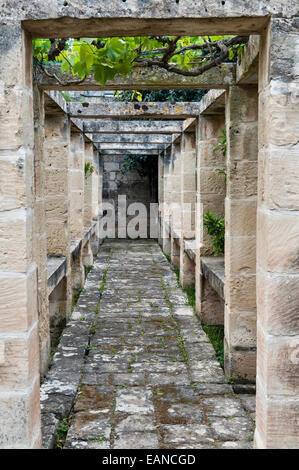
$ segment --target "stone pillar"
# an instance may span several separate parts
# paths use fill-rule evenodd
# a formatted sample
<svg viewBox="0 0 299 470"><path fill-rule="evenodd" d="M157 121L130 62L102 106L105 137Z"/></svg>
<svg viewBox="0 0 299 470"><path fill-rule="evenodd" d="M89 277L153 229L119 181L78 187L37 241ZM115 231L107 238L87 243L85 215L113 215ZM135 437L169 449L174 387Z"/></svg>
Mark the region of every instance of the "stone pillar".
<svg viewBox="0 0 299 470"><path fill-rule="evenodd" d="M50 347L51 343L50 338L49 306L47 280L48 280L47 265L47 241L46 228L45 205L45 175L44 142L45 135L44 128L45 115L44 108L44 93L35 84L34 89L34 119L35 157L34 163L35 187L34 218L34 234L35 238L34 249L34 257L37 263L38 291L38 305L39 327L40 349L40 371L42 376L47 373L50 357Z"/></svg>
<svg viewBox="0 0 299 470"><path fill-rule="evenodd" d="M235 86L230 88L227 94L226 107L227 153L227 194L225 204L226 231L225 236L225 373L237 382L255 382L256 366L256 220L257 164L257 149L258 110L257 89L255 85L247 85L243 87Z"/></svg>
<svg viewBox="0 0 299 470"><path fill-rule="evenodd" d="M99 191L99 152L93 147L93 164L94 170L91 176L92 178L92 216L93 226L96 220L97 224L91 238L91 249L94 256L96 256L99 250Z"/></svg>
<svg viewBox="0 0 299 470"><path fill-rule="evenodd" d="M83 232L84 226L83 222L84 216L84 157L85 151L83 133L71 132L70 151L70 167L69 171L70 185L70 235L72 244L77 245L83 238ZM71 271L72 269L72 286L73 292L75 291L84 285L84 268L82 260L82 248L81 248L76 259L72 260Z"/></svg>
<svg viewBox="0 0 299 470"><path fill-rule="evenodd" d="M159 221L159 231L158 242L161 247L163 247L163 241L164 223L163 216L164 216L163 212L164 196L164 152L161 151L159 154L158 161L158 199L159 209L158 213Z"/></svg>
<svg viewBox="0 0 299 470"><path fill-rule="evenodd" d="M69 168L70 176L70 235L72 239L83 239L84 217L84 155L85 151L83 134L72 132L71 134L70 149L71 153L70 160L70 170Z"/></svg>
<svg viewBox="0 0 299 470"><path fill-rule="evenodd" d="M255 448L299 448L299 410L298 387L299 353L299 325L298 316L299 294L299 265L298 261L299 243L299 168L298 147L299 125L299 78L298 74L299 52L298 18L284 19L272 19L262 38L260 47L259 106L259 152L257 238L257 411L255 441Z"/></svg>
<svg viewBox="0 0 299 470"><path fill-rule="evenodd" d="M51 332L53 338L57 338L59 330L64 326L67 319L71 313L72 296L71 281L71 261L70 246L71 242L70 233L70 183L69 179L70 157L70 124L68 116L64 114L46 114L45 123L45 159L46 163L45 176L45 202L46 214L47 248L48 256L62 256L66 257L66 280L62 279L63 287L59 286L52 292L49 301ZM54 298L57 290L58 299Z"/></svg>
<svg viewBox="0 0 299 470"><path fill-rule="evenodd" d="M170 254L171 258L171 262L175 267L179 267L180 263L180 246L179 248L181 225L181 178L180 174L181 170L181 166L180 155L181 147L179 142L177 142L172 144L171 165L171 199L172 203L171 208L171 216L170 220L171 224L171 235L170 246L171 250Z"/></svg>
<svg viewBox="0 0 299 470"><path fill-rule="evenodd" d="M99 189L98 193L99 197L98 201L99 207L99 216L101 217L103 214L103 210L102 206L103 202L103 158L101 154L99 154L99 174L98 185Z"/></svg>
<svg viewBox="0 0 299 470"><path fill-rule="evenodd" d="M224 323L224 313L223 304L218 295L205 279L202 273L201 262L201 257L206 256L214 256L209 238L205 229L203 229L203 217L206 212L209 211L219 217L224 216L224 204L226 188L225 175L220 173L219 170L225 170L226 166L225 156L220 149L214 149L222 135L222 132L225 128L224 113L217 115L201 115L198 122L197 158L197 190L196 223L196 271L195 275L196 301L196 310L199 312L202 323L212 325L219 325Z"/></svg>
<svg viewBox="0 0 299 470"><path fill-rule="evenodd" d="M93 163L94 171L92 174L92 219L94 220L98 220L99 216L99 153L94 147L93 149Z"/></svg>
<svg viewBox="0 0 299 470"><path fill-rule="evenodd" d="M92 174L92 167L94 170L94 156L93 143L89 142L85 142L85 158L84 162L85 168L84 196L84 227L87 229L91 228L93 215L92 204L92 185L93 179Z"/></svg>
<svg viewBox="0 0 299 470"><path fill-rule="evenodd" d="M190 259L185 250L184 244L184 240L195 240L195 212L196 190L196 140L194 132L183 132L181 142L181 164L180 168L181 186L181 221L180 244L180 282L183 288L194 285L195 281L195 267L194 262Z"/></svg>
<svg viewBox="0 0 299 470"><path fill-rule="evenodd" d="M37 296L37 267L34 258L34 242L33 233L34 213L33 209L34 199L34 144L33 121L32 80L32 51L31 40L22 29L20 24L7 20L1 25L0 42L0 113L3 118L0 122L0 230L1 245L0 256L0 349L0 448L38 448L41 444L39 390L40 383L39 364L39 342Z"/></svg>
<svg viewBox="0 0 299 470"><path fill-rule="evenodd" d="M171 194L171 151L165 149L164 154L164 176L163 180L164 186L164 193L163 216L163 228L162 226L163 232L162 249L165 254L170 255L171 250L170 243L170 216Z"/></svg>

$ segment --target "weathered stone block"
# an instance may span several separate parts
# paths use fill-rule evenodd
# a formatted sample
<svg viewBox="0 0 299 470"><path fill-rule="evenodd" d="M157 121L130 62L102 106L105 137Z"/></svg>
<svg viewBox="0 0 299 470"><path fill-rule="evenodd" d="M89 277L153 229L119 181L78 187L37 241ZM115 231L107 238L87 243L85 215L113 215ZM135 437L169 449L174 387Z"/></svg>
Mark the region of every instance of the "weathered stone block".
<svg viewBox="0 0 299 470"><path fill-rule="evenodd" d="M0 310L1 322L0 327L0 331L4 333L13 331L15 332L28 330L37 319L36 271L32 270L29 274L24 274L0 273L0 295L1 299Z"/></svg>
<svg viewBox="0 0 299 470"><path fill-rule="evenodd" d="M29 205L29 206L33 205L33 152L21 148L16 151L6 151L0 153L0 210L10 210L15 209Z"/></svg>
<svg viewBox="0 0 299 470"><path fill-rule="evenodd" d="M259 209L258 214L258 222L257 229L259 234L257 246L257 254L259 265L267 271L276 272L299 273L298 252L298 242L299 222L298 213L270 211Z"/></svg>
<svg viewBox="0 0 299 470"><path fill-rule="evenodd" d="M199 184L198 191L202 194L212 194L223 195L223 200L226 192L226 187L224 175L218 173L215 168L199 168Z"/></svg>
<svg viewBox="0 0 299 470"><path fill-rule="evenodd" d="M299 373L299 341L298 336L291 337L285 336L265 336L259 325L258 330L258 354L257 371L259 378L264 385L264 390L267 396L288 396L293 397L297 396L297 392Z"/></svg>
<svg viewBox="0 0 299 470"><path fill-rule="evenodd" d="M254 311L256 307L256 297L255 293L256 289L256 278L255 274L241 274L234 276L227 274L225 281L225 299L230 309L235 309L243 311Z"/></svg>
<svg viewBox="0 0 299 470"><path fill-rule="evenodd" d="M225 240L225 250L227 258L226 269L227 275L248 274L255 272L256 264L256 239L255 235L243 237L241 236L230 236L226 233Z"/></svg>
<svg viewBox="0 0 299 470"><path fill-rule="evenodd" d="M33 252L32 227L33 221L32 212L30 210L20 209L0 213L0 235L2 247L0 254L0 262L2 271L22 272L26 272L28 267L32 261Z"/></svg>
<svg viewBox="0 0 299 470"><path fill-rule="evenodd" d="M0 369L0 375L1 381L0 390L7 391L11 386L16 391L21 390L30 385L39 370L39 349L38 328L34 327L31 331L29 336L24 335L18 336L11 335L5 339L5 365L2 365Z"/></svg>
<svg viewBox="0 0 299 470"><path fill-rule="evenodd" d="M255 199L242 199L232 200L226 197L225 202L226 225L226 229L231 236L251 236L255 235L256 231L256 220L257 204Z"/></svg>
<svg viewBox="0 0 299 470"><path fill-rule="evenodd" d="M284 275L278 275L265 272L257 272L257 303L259 307L259 320L262 328L270 334L277 336L282 335L288 336L289 335L299 334L298 311L298 275L288 276L287 281Z"/></svg>

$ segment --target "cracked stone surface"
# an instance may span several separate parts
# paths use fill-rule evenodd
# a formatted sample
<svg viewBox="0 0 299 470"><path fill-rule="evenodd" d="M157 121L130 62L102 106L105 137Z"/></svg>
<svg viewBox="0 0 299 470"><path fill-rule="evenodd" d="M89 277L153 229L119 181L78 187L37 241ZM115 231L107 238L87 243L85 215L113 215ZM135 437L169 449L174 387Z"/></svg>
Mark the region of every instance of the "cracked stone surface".
<svg viewBox="0 0 299 470"><path fill-rule="evenodd" d="M226 383L223 371L216 359L214 350L193 311L187 304L185 294L177 284L176 276L156 242L148 240L106 240L101 249L99 260L95 260L96 269L91 271L91 280L77 306L77 334L80 338L80 322L78 312L83 316L91 310L88 305L98 306L94 314L88 350L84 360L80 382L71 413L72 417L64 448L121 449L172 449L220 448L234 449L251 448L254 428L254 395L235 395L232 386ZM53 396L60 387L68 394L68 381L58 385L53 374ZM53 422L49 419L45 424L51 428ZM77 353L71 349L65 349L65 353ZM45 386L44 391L46 396L49 387ZM63 346L72 347L71 341ZM73 394L73 383L69 388Z"/></svg>

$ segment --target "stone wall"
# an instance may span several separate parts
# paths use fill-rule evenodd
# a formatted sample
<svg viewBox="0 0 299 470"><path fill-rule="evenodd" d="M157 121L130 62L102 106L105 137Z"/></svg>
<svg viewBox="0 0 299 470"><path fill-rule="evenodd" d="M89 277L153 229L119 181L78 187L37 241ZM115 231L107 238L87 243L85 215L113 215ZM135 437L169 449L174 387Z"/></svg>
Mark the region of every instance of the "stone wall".
<svg viewBox="0 0 299 470"><path fill-rule="evenodd" d="M103 155L103 203L107 202L115 206L116 226L118 226L118 200L119 196L125 196L127 207L133 203L143 203L147 211L147 219L146 221L147 233L145 237L143 233L139 234L141 238L145 238L149 237L150 219L150 203L158 203L157 172L158 160L157 156L149 156L151 169L149 175L145 176L140 176L136 170L131 170L124 174L122 172L122 166L126 155L116 155ZM124 225L128 226L129 222L134 216L127 213L126 220Z"/></svg>

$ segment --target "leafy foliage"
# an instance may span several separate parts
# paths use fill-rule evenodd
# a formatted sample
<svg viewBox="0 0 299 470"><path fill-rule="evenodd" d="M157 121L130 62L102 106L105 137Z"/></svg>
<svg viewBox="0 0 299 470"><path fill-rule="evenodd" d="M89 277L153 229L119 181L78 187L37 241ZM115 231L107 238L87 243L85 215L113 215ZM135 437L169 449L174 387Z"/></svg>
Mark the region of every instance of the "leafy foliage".
<svg viewBox="0 0 299 470"><path fill-rule="evenodd" d="M131 171L137 171L137 172L141 177L145 177L148 173L148 168L150 164L150 157L146 155L126 155L122 163L121 169L120 169L122 174L124 175Z"/></svg>
<svg viewBox="0 0 299 470"><path fill-rule="evenodd" d="M219 149L224 157L226 156L227 150L227 140L226 131L224 128L221 132L221 134L218 139L219 139L217 144L211 148L213 149L211 150L217 150Z"/></svg>
<svg viewBox="0 0 299 470"><path fill-rule="evenodd" d="M224 217L218 217L214 214L208 211L204 214L203 221L203 225L207 230L207 232L211 237L212 248L215 255L219 256L224 254L224 244L225 228L225 224Z"/></svg>
<svg viewBox="0 0 299 470"><path fill-rule="evenodd" d="M61 63L61 72L70 72L82 80L92 72L96 81L104 85L107 80L113 80L116 74L120 74L124 77L128 76L133 66L150 67L156 66L180 74L190 76L196 76L226 61L233 61L242 47L248 41L248 37L236 36L200 36L192 37L157 36L153 37L98 38L62 39L33 39L33 47L35 62L44 72L60 81L56 74L51 72L51 63L56 62Z"/></svg>
<svg viewBox="0 0 299 470"><path fill-rule="evenodd" d="M90 162L86 162L84 167L84 171L85 179L86 179L94 172L94 168L92 164Z"/></svg>
<svg viewBox="0 0 299 470"><path fill-rule="evenodd" d="M155 102L155 101L162 102L183 102L194 101L199 102L208 90L149 90L135 91L127 90L125 91L115 93L117 94L118 100L128 102L134 101ZM136 93L138 93L138 97L136 100Z"/></svg>

